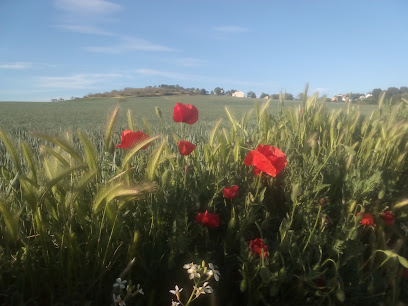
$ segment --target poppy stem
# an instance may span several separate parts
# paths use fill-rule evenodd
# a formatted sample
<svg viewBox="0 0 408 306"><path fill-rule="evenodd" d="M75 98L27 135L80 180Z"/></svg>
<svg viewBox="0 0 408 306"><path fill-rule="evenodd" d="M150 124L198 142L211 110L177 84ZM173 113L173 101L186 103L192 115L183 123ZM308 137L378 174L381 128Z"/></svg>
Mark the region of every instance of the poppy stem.
<svg viewBox="0 0 408 306"><path fill-rule="evenodd" d="M315 230L318 222L319 220L320 215L322 208L322 206L319 206L319 208L315 223L313 228L309 236L306 244L302 252L303 253L306 249Z"/></svg>
<svg viewBox="0 0 408 306"><path fill-rule="evenodd" d="M184 135L183 122L179 123L181 124L181 140L184 140Z"/></svg>
<svg viewBox="0 0 408 306"><path fill-rule="evenodd" d="M256 192L255 199L256 201L259 191L260 187L260 183L262 175L263 174L262 171L261 171L258 176L257 186L256 189L257 187Z"/></svg>

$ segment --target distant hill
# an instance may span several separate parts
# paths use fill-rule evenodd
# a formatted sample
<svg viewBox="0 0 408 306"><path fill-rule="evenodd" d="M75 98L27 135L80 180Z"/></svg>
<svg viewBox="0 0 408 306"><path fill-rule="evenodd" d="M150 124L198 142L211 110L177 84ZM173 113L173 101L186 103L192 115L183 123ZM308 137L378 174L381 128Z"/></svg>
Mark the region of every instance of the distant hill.
<svg viewBox="0 0 408 306"><path fill-rule="evenodd" d="M82 98L102 98L131 97L145 97L158 96L181 95L206 95L209 93L205 89L193 88L185 88L181 86L177 85L171 85L164 84L157 86L148 86L144 88L125 88L122 90L113 90L109 92L99 93L90 93Z"/></svg>

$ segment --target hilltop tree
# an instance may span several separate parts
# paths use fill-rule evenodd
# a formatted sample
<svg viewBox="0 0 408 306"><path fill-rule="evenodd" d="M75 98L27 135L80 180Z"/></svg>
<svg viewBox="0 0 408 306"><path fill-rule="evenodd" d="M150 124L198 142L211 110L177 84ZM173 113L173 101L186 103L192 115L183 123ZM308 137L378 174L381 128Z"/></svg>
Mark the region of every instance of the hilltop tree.
<svg viewBox="0 0 408 306"><path fill-rule="evenodd" d="M371 93L372 94L374 98L378 99L380 95L382 92L383 91L379 88L375 88L377 89L373 89Z"/></svg>
<svg viewBox="0 0 408 306"><path fill-rule="evenodd" d="M399 90L401 94L408 93L408 87L404 86L401 86Z"/></svg>
<svg viewBox="0 0 408 306"><path fill-rule="evenodd" d="M217 87L214 89L214 93L217 95L221 95L223 92L223 88Z"/></svg>
<svg viewBox="0 0 408 306"><path fill-rule="evenodd" d="M293 100L294 97L293 96L291 93L286 93L285 96L285 100Z"/></svg>
<svg viewBox="0 0 408 306"><path fill-rule="evenodd" d="M247 97L250 98L256 98L256 96L255 92L251 91L250 90L247 94Z"/></svg>
<svg viewBox="0 0 408 306"><path fill-rule="evenodd" d="M398 88L394 87L389 87L386 91L385 98L391 98L391 97L399 94L400 92Z"/></svg>
<svg viewBox="0 0 408 306"><path fill-rule="evenodd" d="M234 93L238 91L234 89L232 89L227 91L226 90L225 95L232 96L233 92Z"/></svg>

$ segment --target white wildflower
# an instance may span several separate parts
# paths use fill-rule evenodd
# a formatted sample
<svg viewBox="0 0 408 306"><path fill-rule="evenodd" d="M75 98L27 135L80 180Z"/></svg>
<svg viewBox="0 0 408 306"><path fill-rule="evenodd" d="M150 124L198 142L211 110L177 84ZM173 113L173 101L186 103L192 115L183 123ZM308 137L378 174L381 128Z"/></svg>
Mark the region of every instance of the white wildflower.
<svg viewBox="0 0 408 306"><path fill-rule="evenodd" d="M125 285L124 284L128 281L124 280L122 282L121 278L117 278L115 284L114 282L113 287L118 287L118 286L122 289L126 288L125 287Z"/></svg>
<svg viewBox="0 0 408 306"><path fill-rule="evenodd" d="M199 295L209 293L209 294L213 292L213 291L212 287L208 285L208 282L205 282L202 287L198 287L198 289L195 285L194 288L195 290L196 288L196 294L195 292L196 297L196 299Z"/></svg>
<svg viewBox="0 0 408 306"><path fill-rule="evenodd" d="M140 284L137 284L136 292L139 294L144 295L143 289L140 287Z"/></svg>
<svg viewBox="0 0 408 306"><path fill-rule="evenodd" d="M208 264L210 270L206 273L206 274L211 277L212 275L216 281L219 281L220 272L219 271L215 269L214 265L211 263Z"/></svg>
<svg viewBox="0 0 408 306"><path fill-rule="evenodd" d="M126 306L126 304L122 299L120 295L115 296L115 294L113 294L113 300L115 305L118 304L120 306Z"/></svg>
<svg viewBox="0 0 408 306"><path fill-rule="evenodd" d="M183 289L184 288L179 288L177 284L175 287L175 290L169 290L169 292L177 296Z"/></svg>
<svg viewBox="0 0 408 306"><path fill-rule="evenodd" d="M170 306L176 306L180 305L180 303L172 300L172 305Z"/></svg>
<svg viewBox="0 0 408 306"><path fill-rule="evenodd" d="M193 263L189 263L191 264L186 264L182 267L186 269L187 269L187 273L189 273L189 279L198 278L200 278L200 274L197 271L198 267L199 266Z"/></svg>
<svg viewBox="0 0 408 306"><path fill-rule="evenodd" d="M208 282L205 282L201 288L203 288L203 289L205 293L209 293L209 294L213 292L213 291L212 287L208 285Z"/></svg>

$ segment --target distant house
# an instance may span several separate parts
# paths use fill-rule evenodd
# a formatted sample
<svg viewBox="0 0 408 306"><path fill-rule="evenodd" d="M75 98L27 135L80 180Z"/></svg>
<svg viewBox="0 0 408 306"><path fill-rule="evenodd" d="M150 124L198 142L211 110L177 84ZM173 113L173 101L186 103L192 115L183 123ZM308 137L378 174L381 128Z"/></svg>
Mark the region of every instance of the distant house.
<svg viewBox="0 0 408 306"><path fill-rule="evenodd" d="M263 98L264 99L269 99L269 96L268 95Z"/></svg>
<svg viewBox="0 0 408 306"><path fill-rule="evenodd" d="M241 98L245 97L245 96L244 92L238 91L237 91L233 93L232 96L233 97L241 97Z"/></svg>
<svg viewBox="0 0 408 306"><path fill-rule="evenodd" d="M347 97L348 96L341 94L339 94L334 96L331 99L332 102L342 101L346 101Z"/></svg>

